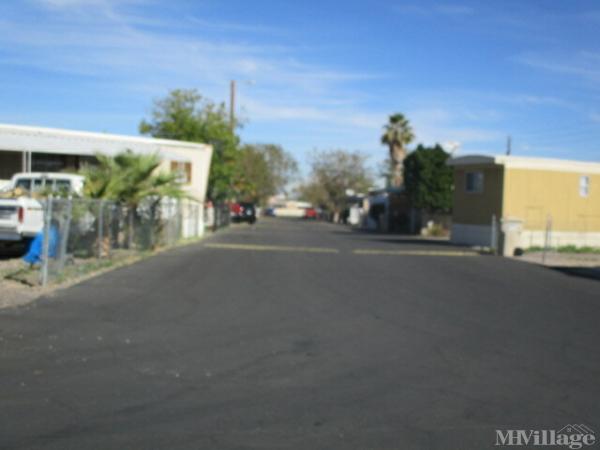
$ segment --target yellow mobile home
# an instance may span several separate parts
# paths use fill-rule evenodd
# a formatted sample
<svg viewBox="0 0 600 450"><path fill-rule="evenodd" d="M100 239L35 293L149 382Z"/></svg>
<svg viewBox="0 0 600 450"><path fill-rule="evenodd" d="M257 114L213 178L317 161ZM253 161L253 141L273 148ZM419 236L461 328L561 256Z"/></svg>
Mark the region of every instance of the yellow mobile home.
<svg viewBox="0 0 600 450"><path fill-rule="evenodd" d="M552 246L572 245L585 246L600 246L600 163L510 156L483 156L474 155L452 158L448 164L454 168L454 186L453 221L451 238L454 243L489 246L494 239L495 229L502 230L505 236L511 235L511 249L544 245L548 235ZM493 216L497 219L497 226L493 224Z"/></svg>

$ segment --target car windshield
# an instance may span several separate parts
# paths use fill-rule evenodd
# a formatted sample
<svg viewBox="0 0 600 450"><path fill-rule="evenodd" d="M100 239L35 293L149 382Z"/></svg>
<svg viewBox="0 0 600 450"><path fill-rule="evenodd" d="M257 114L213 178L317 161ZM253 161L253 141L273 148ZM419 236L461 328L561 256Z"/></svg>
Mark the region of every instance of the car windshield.
<svg viewBox="0 0 600 450"><path fill-rule="evenodd" d="M29 191L31 191L31 186L32 182L31 179L19 178L21 179L17 179L15 184L15 188L20 188Z"/></svg>

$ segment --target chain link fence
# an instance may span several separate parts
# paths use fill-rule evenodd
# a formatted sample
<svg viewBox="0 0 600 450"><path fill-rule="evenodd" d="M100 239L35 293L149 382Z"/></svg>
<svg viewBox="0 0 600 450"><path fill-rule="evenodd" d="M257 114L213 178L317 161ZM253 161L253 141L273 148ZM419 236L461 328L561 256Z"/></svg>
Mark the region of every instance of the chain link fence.
<svg viewBox="0 0 600 450"><path fill-rule="evenodd" d="M230 208L229 204L226 202L214 202L216 203L211 203L205 208L205 212L204 221L207 228L208 229L215 231L221 228L229 226L231 221Z"/></svg>
<svg viewBox="0 0 600 450"><path fill-rule="evenodd" d="M204 213L202 205L196 202L171 200L148 200L134 207L104 200L86 199L58 199L48 198L42 202L44 213L44 224L41 242L40 269L40 281L42 285L109 266L137 255L162 247L169 247L182 240L202 236L204 229Z"/></svg>
<svg viewBox="0 0 600 450"><path fill-rule="evenodd" d="M495 253L512 255L514 249L519 249L520 254L524 251L540 253L542 263L545 263L547 255L554 255L562 253L600 253L600 216L581 216L565 219L557 219L548 213L544 219L537 217L524 220L519 218L498 218L494 215L491 219L490 236L490 249Z"/></svg>

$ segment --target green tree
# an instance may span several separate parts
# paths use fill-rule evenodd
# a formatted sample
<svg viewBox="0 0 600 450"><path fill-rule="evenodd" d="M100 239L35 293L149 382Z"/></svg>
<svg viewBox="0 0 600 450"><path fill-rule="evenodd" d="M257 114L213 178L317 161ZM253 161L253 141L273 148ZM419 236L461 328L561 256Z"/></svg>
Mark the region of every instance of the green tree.
<svg viewBox="0 0 600 450"><path fill-rule="evenodd" d="M452 202L453 171L446 163L450 155L438 144L433 147L426 147L421 144L404 159L404 181L406 190L414 207L427 210L429 212L447 212L451 210Z"/></svg>
<svg viewBox="0 0 600 450"><path fill-rule="evenodd" d="M224 103L217 105L202 97L195 89L187 90L178 89L170 92L166 97L155 101L153 106L150 121L142 120L139 126L140 133L154 137L210 144L213 148L207 195L212 199L222 199L229 196L233 185L238 154L239 138L231 127Z"/></svg>
<svg viewBox="0 0 600 450"><path fill-rule="evenodd" d="M332 150L315 153L310 162L311 168L310 181L299 187L299 197L338 215L346 206L346 191L367 192L373 183L372 174L366 166L366 156L360 153L341 150Z"/></svg>
<svg viewBox="0 0 600 450"><path fill-rule="evenodd" d="M261 203L270 195L273 190L273 185L266 159L263 153L258 150L255 146L249 145L244 145L240 150L239 157L237 161L237 173L235 178L234 189L239 200L248 201L255 203Z"/></svg>
<svg viewBox="0 0 600 450"><path fill-rule="evenodd" d="M280 146L273 144L262 144L258 146L260 150L264 155L268 166L273 186L273 190L272 195L285 192L286 186L297 179L298 173L298 164L294 157Z"/></svg>
<svg viewBox="0 0 600 450"><path fill-rule="evenodd" d="M403 185L402 169L404 159L407 153L406 146L410 144L414 139L414 134L411 126L407 118L403 114L397 113L390 116L388 122L384 127L384 132L381 138L381 143L389 147L389 172L384 174L388 180L388 183L395 187L399 187Z"/></svg>
<svg viewBox="0 0 600 450"><path fill-rule="evenodd" d="M295 178L297 171L297 164L293 157L279 146L272 144L247 144L241 148L238 160L235 187L236 194L241 199L261 204L265 204L269 197L284 191L287 184Z"/></svg>

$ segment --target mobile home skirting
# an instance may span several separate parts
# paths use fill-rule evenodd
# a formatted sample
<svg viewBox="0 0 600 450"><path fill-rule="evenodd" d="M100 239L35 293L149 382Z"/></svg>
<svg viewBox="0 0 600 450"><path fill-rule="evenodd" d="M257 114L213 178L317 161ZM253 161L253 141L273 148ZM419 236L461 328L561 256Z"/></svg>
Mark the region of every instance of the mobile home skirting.
<svg viewBox="0 0 600 450"><path fill-rule="evenodd" d="M455 244L473 246L490 247L492 240L492 229L491 225L479 225L467 224L453 223L451 229L451 242Z"/></svg>
<svg viewBox="0 0 600 450"><path fill-rule="evenodd" d="M600 232L557 231L550 232L549 247L559 247L569 245L573 245L579 247L600 247ZM519 247L524 249L532 247L541 247L545 245L545 230L522 230L520 238L520 243Z"/></svg>
<svg viewBox="0 0 600 450"><path fill-rule="evenodd" d="M491 225L481 225L463 224L453 223L451 231L451 242L456 244L474 246L490 247L492 238L492 229ZM550 235L550 242L548 243L550 247L559 247L568 245L572 245L580 247L588 246L593 247L600 247L600 232L557 231L552 231ZM540 247L545 245L546 234L545 230L522 230L518 242L518 247L524 249L536 246Z"/></svg>

